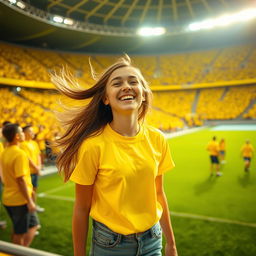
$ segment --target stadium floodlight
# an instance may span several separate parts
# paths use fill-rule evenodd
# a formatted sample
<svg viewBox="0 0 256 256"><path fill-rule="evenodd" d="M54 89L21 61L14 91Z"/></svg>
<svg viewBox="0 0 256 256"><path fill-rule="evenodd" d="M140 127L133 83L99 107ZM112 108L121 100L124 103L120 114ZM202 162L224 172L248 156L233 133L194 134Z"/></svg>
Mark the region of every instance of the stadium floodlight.
<svg viewBox="0 0 256 256"><path fill-rule="evenodd" d="M73 20L69 18L65 18L64 20L64 24L69 25L73 25L74 23L74 21Z"/></svg>
<svg viewBox="0 0 256 256"><path fill-rule="evenodd" d="M188 30L192 31L196 31L201 29L200 23L198 22L193 23L189 24L188 29Z"/></svg>
<svg viewBox="0 0 256 256"><path fill-rule="evenodd" d="M225 26L229 25L234 22L234 18L233 15L224 15L222 16L218 17L220 18L215 19L215 25L218 26Z"/></svg>
<svg viewBox="0 0 256 256"><path fill-rule="evenodd" d="M200 25L201 29L210 29L216 26L215 20L213 19L206 19L208 20L204 20L203 23L202 21Z"/></svg>
<svg viewBox="0 0 256 256"><path fill-rule="evenodd" d="M60 16L54 16L53 19L54 22L58 23L62 23L64 19Z"/></svg>
<svg viewBox="0 0 256 256"><path fill-rule="evenodd" d="M219 17L205 20L198 22L192 23L188 25L187 30L192 31L197 31L203 29L210 29L216 27L220 27L229 25L240 22L248 21L256 18L256 8L249 8L251 9L246 9L234 14L226 14Z"/></svg>
<svg viewBox="0 0 256 256"><path fill-rule="evenodd" d="M141 36L158 36L162 35L166 33L166 29L163 27L143 27L139 29L138 28L137 34Z"/></svg>
<svg viewBox="0 0 256 256"><path fill-rule="evenodd" d="M256 18L256 8L250 8L252 9L247 9L237 13L237 14L234 15L234 19L236 19L238 21L246 21Z"/></svg>
<svg viewBox="0 0 256 256"><path fill-rule="evenodd" d="M25 9L26 6L23 2L19 1L15 4L20 8L23 9Z"/></svg>
<svg viewBox="0 0 256 256"><path fill-rule="evenodd" d="M12 4L16 4L17 1L15 0L7 0Z"/></svg>

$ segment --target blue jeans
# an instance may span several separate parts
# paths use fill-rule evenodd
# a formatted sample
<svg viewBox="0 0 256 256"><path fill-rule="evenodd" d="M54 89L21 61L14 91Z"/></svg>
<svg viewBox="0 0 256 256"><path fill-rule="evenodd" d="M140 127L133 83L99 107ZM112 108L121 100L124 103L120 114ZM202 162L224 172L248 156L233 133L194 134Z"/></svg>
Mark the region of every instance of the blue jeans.
<svg viewBox="0 0 256 256"><path fill-rule="evenodd" d="M93 230L92 243L90 252L90 256L161 256L162 242L162 231L159 223L155 224L152 228L142 233L138 233L129 235L124 235L116 233L111 230L103 224L94 220L93 221Z"/></svg>

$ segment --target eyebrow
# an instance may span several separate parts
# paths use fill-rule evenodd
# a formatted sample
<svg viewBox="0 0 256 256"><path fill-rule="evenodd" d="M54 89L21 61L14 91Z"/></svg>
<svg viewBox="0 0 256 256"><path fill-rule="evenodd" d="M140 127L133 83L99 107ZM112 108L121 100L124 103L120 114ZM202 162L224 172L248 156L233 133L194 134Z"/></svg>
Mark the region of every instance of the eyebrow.
<svg viewBox="0 0 256 256"><path fill-rule="evenodd" d="M113 82L115 80L120 80L123 78L119 76L120 77L116 77L114 78L109 82ZM138 77L136 76L128 76L128 80L129 79L135 78L138 79Z"/></svg>

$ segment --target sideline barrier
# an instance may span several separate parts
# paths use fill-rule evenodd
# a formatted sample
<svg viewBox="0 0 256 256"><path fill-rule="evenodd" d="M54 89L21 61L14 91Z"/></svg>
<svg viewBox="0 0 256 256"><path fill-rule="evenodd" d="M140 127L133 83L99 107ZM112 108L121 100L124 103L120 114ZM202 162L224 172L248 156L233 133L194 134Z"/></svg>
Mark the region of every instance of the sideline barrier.
<svg viewBox="0 0 256 256"><path fill-rule="evenodd" d="M0 251L4 252L5 253L12 254L9 256L61 256L63 255L55 254L43 251L36 249L25 247L18 245L2 241L0 241Z"/></svg>

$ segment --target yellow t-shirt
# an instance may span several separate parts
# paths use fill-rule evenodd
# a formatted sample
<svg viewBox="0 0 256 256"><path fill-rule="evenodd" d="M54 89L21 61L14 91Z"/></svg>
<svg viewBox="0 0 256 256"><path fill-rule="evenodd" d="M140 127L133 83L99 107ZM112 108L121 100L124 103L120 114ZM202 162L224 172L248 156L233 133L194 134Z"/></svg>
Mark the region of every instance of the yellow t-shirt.
<svg viewBox="0 0 256 256"><path fill-rule="evenodd" d="M72 174L70 180L82 185L90 185L94 184L94 190L90 214L92 218L104 224L114 231L125 235L144 231L148 229L158 222L161 217L163 209L157 199L155 180L156 176L160 175L173 168L174 164L170 152L169 146L162 133L156 129L152 127L144 125L136 136L132 137L126 137L117 133L107 124L103 131L100 135L90 138L84 141L79 149L77 165Z"/></svg>
<svg viewBox="0 0 256 256"><path fill-rule="evenodd" d="M224 142L220 142L219 145L219 150L221 151L225 151L226 147L225 144L225 140Z"/></svg>
<svg viewBox="0 0 256 256"><path fill-rule="evenodd" d="M45 150L46 146L45 148L45 134L42 132L41 132L37 134L36 139L37 142L39 146L40 150L43 150L41 151Z"/></svg>
<svg viewBox="0 0 256 256"><path fill-rule="evenodd" d="M20 177L24 176L28 188L29 194L33 195L32 194L32 187L28 159L24 151L20 149L17 145L15 145L6 147L4 150L1 157L2 167L3 182L4 186L2 198L4 205L9 206L16 206L23 205L27 203L27 201L21 192L16 179Z"/></svg>
<svg viewBox="0 0 256 256"><path fill-rule="evenodd" d="M252 155L254 151L254 149L252 145L250 144L244 144L241 149L241 150L243 157L252 157Z"/></svg>
<svg viewBox="0 0 256 256"><path fill-rule="evenodd" d="M3 143L0 141L0 162L1 160L1 155L4 149ZM1 184L2 176L2 171L1 162L0 164L0 182Z"/></svg>
<svg viewBox="0 0 256 256"><path fill-rule="evenodd" d="M30 141L24 141L20 144L20 148L25 151L29 159L30 159L37 165L39 164L39 160L40 150L38 145L36 141L32 140L28 140ZM30 173L33 174L37 173L37 171L33 168L30 165Z"/></svg>
<svg viewBox="0 0 256 256"><path fill-rule="evenodd" d="M0 140L0 157L2 152L3 152L4 148L3 144Z"/></svg>
<svg viewBox="0 0 256 256"><path fill-rule="evenodd" d="M208 150L210 155L214 156L218 156L219 152L219 146L217 142L215 141L210 141L207 146L207 150Z"/></svg>

